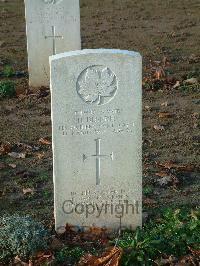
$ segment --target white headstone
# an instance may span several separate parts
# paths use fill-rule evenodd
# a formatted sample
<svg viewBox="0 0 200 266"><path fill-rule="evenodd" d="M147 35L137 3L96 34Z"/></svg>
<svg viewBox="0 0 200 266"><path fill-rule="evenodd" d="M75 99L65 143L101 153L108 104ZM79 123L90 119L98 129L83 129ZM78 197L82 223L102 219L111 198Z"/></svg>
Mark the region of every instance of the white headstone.
<svg viewBox="0 0 200 266"><path fill-rule="evenodd" d="M70 52L50 57L51 72L52 113L53 135L54 181L56 231L67 223L77 226L93 226L117 229L121 226L134 229L142 224L142 107L142 60L139 53L117 50L97 49L99 50L86 50Z"/></svg>
<svg viewBox="0 0 200 266"><path fill-rule="evenodd" d="M49 56L56 54L74 50L81 49L80 28L80 13L79 0L25 0L26 14L26 21L27 41L28 55L29 77L29 83L31 87L50 86L49 75Z"/></svg>

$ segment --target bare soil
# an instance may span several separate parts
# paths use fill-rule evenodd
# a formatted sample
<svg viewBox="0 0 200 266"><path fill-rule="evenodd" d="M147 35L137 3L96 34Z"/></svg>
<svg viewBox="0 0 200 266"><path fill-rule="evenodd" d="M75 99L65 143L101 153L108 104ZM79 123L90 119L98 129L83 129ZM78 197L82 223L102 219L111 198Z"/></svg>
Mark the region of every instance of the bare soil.
<svg viewBox="0 0 200 266"><path fill-rule="evenodd" d="M83 48L115 48L139 51L143 55L144 61L143 124L144 205L144 210L150 214L161 208L172 206L176 208L183 206L193 207L198 206L200 198L199 165L199 109L200 101L199 86L178 87L173 88L174 83L192 77L199 78L199 48L200 32L198 28L200 21L200 4L198 0L181 0L177 1L169 0L122 0L81 0L81 18L82 44ZM43 221L50 227L53 225L53 194L51 145L44 145L39 142L40 138L51 139L50 100L49 89L11 99L0 100L0 143L10 142L12 146L12 151L26 152L26 159L15 159L6 154L1 157L1 162L7 166L0 170L0 184L1 213L7 212L12 213L17 212L30 214ZM10 78L15 82L18 94L28 90L26 41L25 30L24 5L22 0L9 0L0 2L0 72L8 65L12 66L15 71L24 71L25 75ZM150 80L153 74L161 65L166 75L165 79L173 80L173 84L166 87L166 80L155 88L145 86L146 79ZM162 176L167 176L171 178L170 182L162 186L158 183ZM163 112L171 113L166 119L161 116ZM177 164L173 166L166 165L170 160ZM18 143L24 143L30 145L32 149L26 147ZM25 192L27 188L33 192ZM14 163L17 168L12 168ZM0 79L6 79L0 75Z"/></svg>

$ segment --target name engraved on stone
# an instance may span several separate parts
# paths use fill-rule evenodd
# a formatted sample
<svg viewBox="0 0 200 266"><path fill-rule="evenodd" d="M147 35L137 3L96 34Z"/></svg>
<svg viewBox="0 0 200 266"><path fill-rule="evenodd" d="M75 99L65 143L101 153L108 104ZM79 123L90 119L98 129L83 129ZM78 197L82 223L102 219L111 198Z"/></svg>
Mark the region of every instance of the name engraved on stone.
<svg viewBox="0 0 200 266"><path fill-rule="evenodd" d="M101 105L103 105L111 101L114 97L117 91L118 85L117 78L113 71L107 67L99 65L95 65L89 67L82 71L78 78L76 87L78 95L79 95L82 100L88 104Z"/></svg>
<svg viewBox="0 0 200 266"><path fill-rule="evenodd" d="M56 39L59 39L57 38L62 39L63 39L63 36L57 36L56 34L56 30L55 26L52 26L52 35L49 36L45 36L45 39L52 38L53 42L52 49L53 47L52 51L54 56L56 53Z"/></svg>
<svg viewBox="0 0 200 266"><path fill-rule="evenodd" d="M94 155L88 156L84 154L83 155L83 162L89 157L95 157L96 159L96 185L100 185L101 181L100 177L101 175L101 159L105 158L106 157L111 158L112 161L114 159L114 155L113 152L109 155L105 155L101 154L101 139L99 138L97 139L95 139L96 145L96 154Z"/></svg>
<svg viewBox="0 0 200 266"><path fill-rule="evenodd" d="M127 119L121 118L121 115L123 115L123 109L113 109L107 110L106 108L106 113L103 111L99 110L99 114L96 114L96 112L92 110L90 111L85 110L77 111L74 112L74 116L71 122L71 125L66 125L64 121L63 122L63 123L58 126L58 130L60 131L63 136L72 135L86 135L95 134L93 133L100 135L110 132L112 132L116 134L128 134L133 132L134 126L134 122L130 121Z"/></svg>

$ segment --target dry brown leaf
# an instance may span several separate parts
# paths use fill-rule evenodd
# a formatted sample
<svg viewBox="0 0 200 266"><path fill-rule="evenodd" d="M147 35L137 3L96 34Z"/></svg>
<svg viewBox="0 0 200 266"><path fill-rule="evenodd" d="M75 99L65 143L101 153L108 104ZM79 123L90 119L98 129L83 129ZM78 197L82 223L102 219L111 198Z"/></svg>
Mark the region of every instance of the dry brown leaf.
<svg viewBox="0 0 200 266"><path fill-rule="evenodd" d="M54 236L51 242L50 246L51 250L58 250L62 248L64 244L63 245L62 241Z"/></svg>
<svg viewBox="0 0 200 266"><path fill-rule="evenodd" d="M158 67L155 72L154 77L158 80L159 80L164 77L166 76L165 73L164 69L162 67Z"/></svg>
<svg viewBox="0 0 200 266"><path fill-rule="evenodd" d="M20 142L19 141L16 145L21 149L26 151L27 152L32 152L40 150L38 149L40 148L36 146L32 146L28 144Z"/></svg>
<svg viewBox="0 0 200 266"><path fill-rule="evenodd" d="M168 102L167 101L162 103L161 102L161 106L167 107L168 106Z"/></svg>
<svg viewBox="0 0 200 266"><path fill-rule="evenodd" d="M147 111L151 110L151 107L147 105L143 107L146 109L144 110L149 110Z"/></svg>
<svg viewBox="0 0 200 266"><path fill-rule="evenodd" d="M30 188L23 188L23 193L24 195L28 194L32 194L33 195L34 194L34 190Z"/></svg>
<svg viewBox="0 0 200 266"><path fill-rule="evenodd" d="M198 112L194 112L192 115L192 118L195 119L199 119L199 113Z"/></svg>
<svg viewBox="0 0 200 266"><path fill-rule="evenodd" d="M158 114L159 118L172 118L174 115L168 112L159 112Z"/></svg>
<svg viewBox="0 0 200 266"><path fill-rule="evenodd" d="M172 177L170 176L165 176L163 177L158 180L157 181L159 185L163 187L169 185L172 181Z"/></svg>
<svg viewBox="0 0 200 266"><path fill-rule="evenodd" d="M108 229L104 228L96 227L89 227L89 230L85 231L83 237L85 239L87 239L91 241L95 241L97 240L103 244L104 245L109 242L108 233Z"/></svg>
<svg viewBox="0 0 200 266"><path fill-rule="evenodd" d="M107 230L108 229L97 227L90 227L89 230L89 234L98 235L100 235L106 232Z"/></svg>
<svg viewBox="0 0 200 266"><path fill-rule="evenodd" d="M184 256L177 264L174 265L177 266L195 266L199 265L199 262L197 265L197 262L195 256L189 255Z"/></svg>
<svg viewBox="0 0 200 266"><path fill-rule="evenodd" d="M51 262L52 264L55 258L52 253L51 251L46 251L48 252L39 252L37 255L35 260L34 261L34 266L49 265L51 265Z"/></svg>
<svg viewBox="0 0 200 266"><path fill-rule="evenodd" d="M143 202L144 202L144 204L150 207L152 207L157 205L157 203L154 199L146 198L145 198Z"/></svg>
<svg viewBox="0 0 200 266"><path fill-rule="evenodd" d="M10 143L8 142L4 143L6 144L1 144L0 149L0 155L4 155L9 153L10 152L12 147Z"/></svg>
<svg viewBox="0 0 200 266"><path fill-rule="evenodd" d="M2 170L6 168L8 166L5 164L0 162L0 170Z"/></svg>
<svg viewBox="0 0 200 266"><path fill-rule="evenodd" d="M119 266L122 255L122 249L117 247L113 247L108 249L101 255L103 256L97 257L90 254L87 254L81 258L77 266Z"/></svg>
<svg viewBox="0 0 200 266"><path fill-rule="evenodd" d="M158 125L154 125L154 127L153 128L158 131L162 131L165 130L164 126Z"/></svg>
<svg viewBox="0 0 200 266"><path fill-rule="evenodd" d="M174 168L174 169L182 171L190 171L194 170L195 167L192 165L179 165L175 163L172 161L167 161L169 162L161 163L157 163L157 165L166 169L170 169L169 170Z"/></svg>
<svg viewBox="0 0 200 266"><path fill-rule="evenodd" d="M42 145L51 145L51 141L48 140L44 138L40 138L39 141Z"/></svg>
<svg viewBox="0 0 200 266"><path fill-rule="evenodd" d="M189 78L191 79L184 80L183 83L186 84L198 84L198 79L196 78Z"/></svg>
<svg viewBox="0 0 200 266"><path fill-rule="evenodd" d="M168 173L166 171L162 171L154 174L157 176L162 177L168 176Z"/></svg>
<svg viewBox="0 0 200 266"><path fill-rule="evenodd" d="M172 88L174 89L180 86L180 81L176 81L176 82L173 86Z"/></svg>
<svg viewBox="0 0 200 266"><path fill-rule="evenodd" d="M155 262L157 266L165 266L174 265L174 264L176 260L176 258L172 256L169 256L169 258L161 258L154 261Z"/></svg>
<svg viewBox="0 0 200 266"><path fill-rule="evenodd" d="M17 159L24 159L26 156L26 154L24 153L10 152L12 153L8 153L9 156Z"/></svg>
<svg viewBox="0 0 200 266"><path fill-rule="evenodd" d="M18 166L15 164L9 164L7 165L14 169Z"/></svg>
<svg viewBox="0 0 200 266"><path fill-rule="evenodd" d="M14 265L17 266L33 266L32 260L31 262L29 259L29 263L24 262L19 258L21 257L17 256L14 258Z"/></svg>
<svg viewBox="0 0 200 266"><path fill-rule="evenodd" d="M36 157L39 159L40 159L44 158L45 154L44 152L42 153L36 153Z"/></svg>
<svg viewBox="0 0 200 266"><path fill-rule="evenodd" d="M175 185L174 186L178 184L179 182L179 181L176 176L173 175L168 173L169 172L163 171L156 173L155 175L161 178L157 180L158 184L161 186L165 186L171 183L171 185Z"/></svg>
<svg viewBox="0 0 200 266"><path fill-rule="evenodd" d="M200 258L200 250L195 250L190 247L188 247L191 252L194 256L196 256ZM198 217L195 218L198 220Z"/></svg>

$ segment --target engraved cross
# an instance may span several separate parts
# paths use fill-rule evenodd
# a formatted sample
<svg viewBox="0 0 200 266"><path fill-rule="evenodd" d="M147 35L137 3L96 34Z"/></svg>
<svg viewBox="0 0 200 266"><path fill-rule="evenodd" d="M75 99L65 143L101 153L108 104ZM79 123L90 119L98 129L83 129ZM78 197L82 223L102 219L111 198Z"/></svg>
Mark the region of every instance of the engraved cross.
<svg viewBox="0 0 200 266"><path fill-rule="evenodd" d="M100 185L100 184L101 178L100 180L101 174L101 160L106 157L111 158L112 161L114 159L113 152L109 155L105 155L101 154L101 139L99 138L97 139L95 139L96 145L96 154L89 156L85 156L87 155L83 154L83 161L84 161L89 157L95 157L96 159L96 185Z"/></svg>
<svg viewBox="0 0 200 266"><path fill-rule="evenodd" d="M53 55L57 54L56 53L56 38L64 39L63 38L63 36L56 36L56 30L55 26L52 26L52 35L48 36L45 36L45 39L52 38L53 40Z"/></svg>

